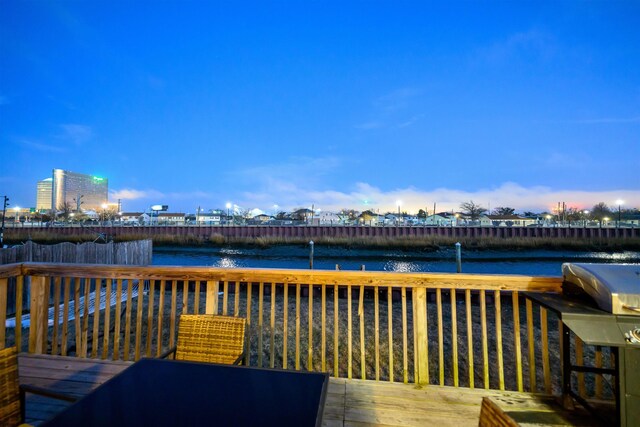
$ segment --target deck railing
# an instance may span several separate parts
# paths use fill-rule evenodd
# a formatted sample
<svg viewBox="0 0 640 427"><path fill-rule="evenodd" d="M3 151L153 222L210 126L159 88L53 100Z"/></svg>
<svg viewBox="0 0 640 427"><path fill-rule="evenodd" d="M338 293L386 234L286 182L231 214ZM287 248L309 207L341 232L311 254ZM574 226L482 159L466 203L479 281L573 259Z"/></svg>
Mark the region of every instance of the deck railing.
<svg viewBox="0 0 640 427"><path fill-rule="evenodd" d="M175 343L180 313L213 313L241 316L247 319L247 365L330 372L333 376L493 389L556 393L560 392L560 324L545 309L523 296L523 292L560 292L561 277L529 277L525 276L261 269L233 269L186 267L146 267L25 263L0 266L0 348L15 344L23 351L108 359L136 360L142 357L155 357ZM610 356L599 348L588 354L580 346L576 358L592 357L601 365L610 362ZM583 378L581 383L585 393L602 395L602 380L587 389ZM7 300L15 297L15 320L7 322Z"/></svg>

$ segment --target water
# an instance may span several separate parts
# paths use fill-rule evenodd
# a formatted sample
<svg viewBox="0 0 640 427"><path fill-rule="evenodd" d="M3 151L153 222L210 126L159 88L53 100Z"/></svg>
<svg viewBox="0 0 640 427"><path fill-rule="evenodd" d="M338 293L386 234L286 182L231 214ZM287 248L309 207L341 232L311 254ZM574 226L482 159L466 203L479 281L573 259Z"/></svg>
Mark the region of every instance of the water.
<svg viewBox="0 0 640 427"><path fill-rule="evenodd" d="M507 251L467 251L463 249L462 258L462 273L493 274L516 274L538 276L561 276L561 263L569 262L612 263L629 263L640 264L640 252L633 251L613 252L584 252L539 250ZM155 247L153 255L153 265L209 266L235 268L264 268L309 269L309 247L300 245L290 245L267 248L237 247ZM372 271L421 272L445 272L454 273L456 269L454 248L432 252L373 249L353 249L316 246L314 252L314 268L334 270L338 263L343 270L359 270L361 265Z"/></svg>

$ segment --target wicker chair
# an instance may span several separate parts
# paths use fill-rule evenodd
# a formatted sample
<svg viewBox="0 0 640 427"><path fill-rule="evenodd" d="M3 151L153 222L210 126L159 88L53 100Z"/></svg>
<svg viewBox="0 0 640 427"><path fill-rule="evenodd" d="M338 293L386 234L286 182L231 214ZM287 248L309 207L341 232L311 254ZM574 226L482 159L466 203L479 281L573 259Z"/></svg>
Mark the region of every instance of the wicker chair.
<svg viewBox="0 0 640 427"><path fill-rule="evenodd" d="M245 319L240 317L213 315L185 315L180 316L178 331L177 345L162 355L163 359L172 354L175 360L182 360L226 364L240 364L244 356L244 343Z"/></svg>
<svg viewBox="0 0 640 427"><path fill-rule="evenodd" d="M73 402L77 398L48 390L28 385L20 385L19 381L17 351L16 347L10 347L0 350L0 426L16 426L21 424L25 419L25 396L27 392L38 394L66 401Z"/></svg>

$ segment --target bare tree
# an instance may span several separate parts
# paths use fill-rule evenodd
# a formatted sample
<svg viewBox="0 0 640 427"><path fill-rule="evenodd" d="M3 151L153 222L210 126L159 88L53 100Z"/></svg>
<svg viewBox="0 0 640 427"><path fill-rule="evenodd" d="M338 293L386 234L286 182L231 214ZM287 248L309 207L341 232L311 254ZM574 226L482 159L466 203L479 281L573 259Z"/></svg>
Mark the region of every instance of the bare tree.
<svg viewBox="0 0 640 427"><path fill-rule="evenodd" d="M496 207L493 211L494 216L495 215L499 215L503 216L508 215L513 215L515 214L515 210L514 208L506 207Z"/></svg>
<svg viewBox="0 0 640 427"><path fill-rule="evenodd" d="M612 212L605 202L600 202L593 207L591 211L591 217L599 222L601 227L604 218L612 218Z"/></svg>
<svg viewBox="0 0 640 427"><path fill-rule="evenodd" d="M487 209L473 202L473 200L468 201L470 202L465 202L460 205L460 208L464 214L468 215L472 221L478 220L480 216L487 212Z"/></svg>

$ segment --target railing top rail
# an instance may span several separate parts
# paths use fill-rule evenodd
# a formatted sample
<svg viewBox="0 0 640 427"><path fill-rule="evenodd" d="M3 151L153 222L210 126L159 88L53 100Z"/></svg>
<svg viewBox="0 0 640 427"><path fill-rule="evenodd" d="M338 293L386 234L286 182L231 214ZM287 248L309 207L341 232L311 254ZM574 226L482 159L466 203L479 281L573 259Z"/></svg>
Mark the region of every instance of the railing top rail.
<svg viewBox="0 0 640 427"><path fill-rule="evenodd" d="M22 264L16 263L12 264L10 264L0 265L0 278L4 278L13 277L21 274L22 272Z"/></svg>
<svg viewBox="0 0 640 427"><path fill-rule="evenodd" d="M484 275L457 273L410 273L367 271L352 271L285 269L247 269L185 266L144 266L73 264L25 263L4 266L0 270L0 278L3 273L8 277L17 270L18 274L38 276L94 278L167 280L201 280L306 284L384 286L419 288L447 288L559 292L562 284L562 277L550 277L507 275Z"/></svg>

